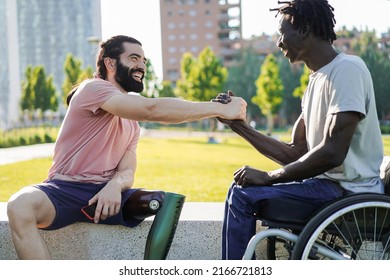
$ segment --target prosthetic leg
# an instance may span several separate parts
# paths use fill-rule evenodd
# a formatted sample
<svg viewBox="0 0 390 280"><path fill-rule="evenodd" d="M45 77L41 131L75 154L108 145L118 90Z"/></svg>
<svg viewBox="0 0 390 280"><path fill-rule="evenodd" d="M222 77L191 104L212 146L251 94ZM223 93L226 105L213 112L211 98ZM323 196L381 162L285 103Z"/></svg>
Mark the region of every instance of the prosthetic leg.
<svg viewBox="0 0 390 280"><path fill-rule="evenodd" d="M156 215L148 235L146 243L144 256L144 260L165 260L168 254L174 236L181 212L185 200L185 196L179 194L166 192L165 194L164 203L162 207Z"/></svg>
<svg viewBox="0 0 390 280"><path fill-rule="evenodd" d="M123 207L123 216L124 220L133 218L142 220L155 214L155 216L146 241L144 256L144 260L162 260L166 259L168 253L174 236L181 212L184 202L185 196L179 194L160 191L143 190L142 189L132 194Z"/></svg>

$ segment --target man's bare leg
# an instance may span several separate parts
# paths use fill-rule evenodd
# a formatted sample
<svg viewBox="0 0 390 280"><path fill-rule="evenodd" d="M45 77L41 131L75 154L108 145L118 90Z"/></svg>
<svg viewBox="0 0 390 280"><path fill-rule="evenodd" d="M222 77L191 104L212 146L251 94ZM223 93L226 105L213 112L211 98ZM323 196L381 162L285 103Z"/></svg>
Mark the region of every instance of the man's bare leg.
<svg viewBox="0 0 390 280"><path fill-rule="evenodd" d="M19 259L51 259L50 253L38 229L39 228L44 228L50 225L54 219L55 215L55 208L45 193L40 190L33 187L26 187L13 195L8 202L7 212L9 220L9 224L13 241L17 255Z"/></svg>

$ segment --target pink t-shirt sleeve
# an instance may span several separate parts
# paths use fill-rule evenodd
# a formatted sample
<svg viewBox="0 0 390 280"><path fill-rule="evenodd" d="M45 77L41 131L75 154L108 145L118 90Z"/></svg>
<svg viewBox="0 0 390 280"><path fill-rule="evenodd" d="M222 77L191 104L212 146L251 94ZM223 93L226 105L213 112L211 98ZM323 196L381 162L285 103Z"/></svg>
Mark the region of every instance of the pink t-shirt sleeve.
<svg viewBox="0 0 390 280"><path fill-rule="evenodd" d="M109 99L114 96L118 94L123 94L114 86L111 83L101 79L95 79L88 82L81 84L75 95L72 100L72 101L76 102L80 105L80 109L84 109L90 111L95 114L99 111L101 106Z"/></svg>

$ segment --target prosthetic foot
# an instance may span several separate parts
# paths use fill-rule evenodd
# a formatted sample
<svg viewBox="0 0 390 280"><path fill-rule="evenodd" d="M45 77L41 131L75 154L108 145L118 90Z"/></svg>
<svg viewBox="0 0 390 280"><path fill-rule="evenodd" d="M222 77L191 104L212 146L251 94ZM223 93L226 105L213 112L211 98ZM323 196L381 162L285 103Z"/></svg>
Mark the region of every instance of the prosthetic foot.
<svg viewBox="0 0 390 280"><path fill-rule="evenodd" d="M179 194L166 192L163 205L154 218L154 220L148 235L145 248L144 259L147 260L165 260L168 254L174 236L181 212L185 200L185 196Z"/></svg>

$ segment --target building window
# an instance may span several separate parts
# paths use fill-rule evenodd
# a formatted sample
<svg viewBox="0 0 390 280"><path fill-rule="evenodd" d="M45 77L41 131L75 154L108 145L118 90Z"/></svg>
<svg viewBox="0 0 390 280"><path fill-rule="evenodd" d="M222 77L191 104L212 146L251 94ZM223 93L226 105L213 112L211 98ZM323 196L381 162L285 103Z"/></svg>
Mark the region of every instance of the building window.
<svg viewBox="0 0 390 280"><path fill-rule="evenodd" d="M179 78L179 74L177 70L168 70L168 76L170 80L177 80Z"/></svg>
<svg viewBox="0 0 390 280"><path fill-rule="evenodd" d="M176 35L172 34L171 34L169 35L168 36L168 40L172 41L176 40Z"/></svg>
<svg viewBox="0 0 390 280"><path fill-rule="evenodd" d="M168 25L168 29L175 29L175 23L168 23L167 27Z"/></svg>
<svg viewBox="0 0 390 280"><path fill-rule="evenodd" d="M176 47L172 46L168 48L169 53L175 53L176 51Z"/></svg>
<svg viewBox="0 0 390 280"><path fill-rule="evenodd" d="M205 23L205 27L210 28L214 27L213 26L213 22L211 21L206 21Z"/></svg>
<svg viewBox="0 0 390 280"><path fill-rule="evenodd" d="M192 45L191 50L193 53L197 53L199 49L197 46L193 46Z"/></svg>
<svg viewBox="0 0 390 280"><path fill-rule="evenodd" d="M184 34L180 34L179 36L179 40L183 40L181 41L186 40L186 35Z"/></svg>
<svg viewBox="0 0 390 280"><path fill-rule="evenodd" d="M189 24L190 28L194 28L193 29L197 28L197 23L196 22L192 22Z"/></svg>
<svg viewBox="0 0 390 280"><path fill-rule="evenodd" d="M197 15L197 11L195 10L191 10L190 9L189 14L191 17L195 17Z"/></svg>
<svg viewBox="0 0 390 280"><path fill-rule="evenodd" d="M207 33L205 36L205 38L209 40L213 39L213 37L214 37L212 33Z"/></svg>
<svg viewBox="0 0 390 280"><path fill-rule="evenodd" d="M190 39L193 40L197 40L198 39L198 35L196 33L192 33L190 36Z"/></svg>
<svg viewBox="0 0 390 280"><path fill-rule="evenodd" d="M177 59L175 58L170 58L169 60L169 64L172 65L176 64L177 63Z"/></svg>

